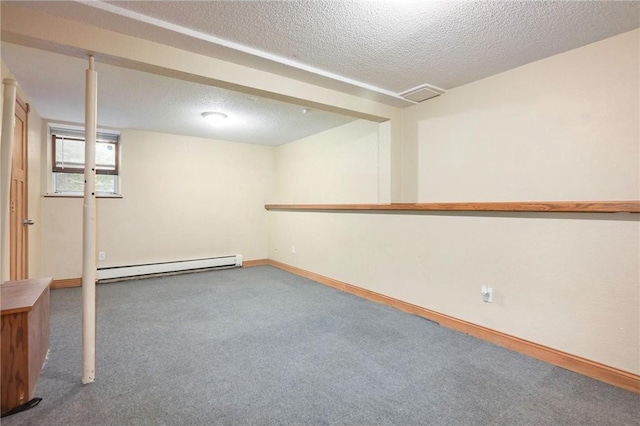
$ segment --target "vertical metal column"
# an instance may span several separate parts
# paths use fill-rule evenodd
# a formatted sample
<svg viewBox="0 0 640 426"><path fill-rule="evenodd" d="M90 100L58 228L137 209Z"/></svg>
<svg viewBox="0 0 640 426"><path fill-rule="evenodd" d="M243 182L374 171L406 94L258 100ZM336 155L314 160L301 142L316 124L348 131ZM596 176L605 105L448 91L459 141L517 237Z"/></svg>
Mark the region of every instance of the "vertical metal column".
<svg viewBox="0 0 640 426"><path fill-rule="evenodd" d="M10 199L11 177L14 132L15 110L17 83L14 79L3 79L4 92L3 97L2 122L2 130L0 144L0 283L9 280L10 274L10 243L9 239L10 227L10 208L9 203Z"/></svg>
<svg viewBox="0 0 640 426"><path fill-rule="evenodd" d="M86 71L85 138L85 158L83 220L83 259L82 288L83 310L83 364L82 383L87 384L95 381L96 299L95 283L96 279L96 232L95 159L97 124L97 74L94 68L94 57L89 56L89 67Z"/></svg>

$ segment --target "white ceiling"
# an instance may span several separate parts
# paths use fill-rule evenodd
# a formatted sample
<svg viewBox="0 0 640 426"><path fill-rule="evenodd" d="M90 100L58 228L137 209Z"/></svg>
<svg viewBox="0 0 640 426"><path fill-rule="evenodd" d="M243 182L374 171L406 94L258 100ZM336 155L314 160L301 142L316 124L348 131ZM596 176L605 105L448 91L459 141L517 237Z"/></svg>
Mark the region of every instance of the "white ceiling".
<svg viewBox="0 0 640 426"><path fill-rule="evenodd" d="M640 27L640 2L580 1L360 1L289 1L187 1L167 2L153 1L71 2L17 2L22 6L34 8L47 13L238 63L398 106L412 105L398 95L421 84L443 91L611 36ZM136 88L129 84L129 73L134 73L137 85L147 78L163 92L162 85L187 91L190 84L130 71L108 69L121 85L130 85L125 91L135 93ZM44 92L54 98L55 87L47 87L33 76L28 84L15 69L20 61L18 52L5 61L29 93L44 106ZM184 101L202 106L208 101L171 93L171 111L190 109ZM169 120L157 120L178 131L182 127L170 119L173 115L161 105L149 105L150 111ZM284 131L285 127L301 127L299 121L287 122L282 115L278 131ZM139 103L150 103L154 98L138 92ZM250 114L261 115L258 100ZM314 113L311 117L321 122L326 118ZM238 95L239 109L247 96ZM327 117L326 128L337 125ZM246 136L227 136L231 140L241 140ZM286 136L273 138L286 141Z"/></svg>

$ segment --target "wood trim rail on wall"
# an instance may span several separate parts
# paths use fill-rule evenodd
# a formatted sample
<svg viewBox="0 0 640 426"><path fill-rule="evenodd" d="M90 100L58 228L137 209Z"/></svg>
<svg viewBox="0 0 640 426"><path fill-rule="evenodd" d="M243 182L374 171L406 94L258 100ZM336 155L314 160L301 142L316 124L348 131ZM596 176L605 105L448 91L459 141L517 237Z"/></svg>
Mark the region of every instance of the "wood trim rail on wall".
<svg viewBox="0 0 640 426"><path fill-rule="evenodd" d="M446 315L387 296L292 266L273 260L269 260L269 265L360 297L429 319L449 328L456 330L552 364L636 393L640 393L640 376L577 356L481 326Z"/></svg>
<svg viewBox="0 0 640 426"><path fill-rule="evenodd" d="M380 211L385 212L394 211L398 212L407 211L413 212L430 211L475 212L566 212L593 213L640 213L640 201L636 200L627 201L550 201L506 202L469 202L447 203L407 203L385 204L265 204L266 210L313 211L362 211L371 212Z"/></svg>
<svg viewBox="0 0 640 426"><path fill-rule="evenodd" d="M71 279L67 279L53 280L53 281L51 285L51 289L55 289L75 287L81 287L82 285L82 278L69 278Z"/></svg>

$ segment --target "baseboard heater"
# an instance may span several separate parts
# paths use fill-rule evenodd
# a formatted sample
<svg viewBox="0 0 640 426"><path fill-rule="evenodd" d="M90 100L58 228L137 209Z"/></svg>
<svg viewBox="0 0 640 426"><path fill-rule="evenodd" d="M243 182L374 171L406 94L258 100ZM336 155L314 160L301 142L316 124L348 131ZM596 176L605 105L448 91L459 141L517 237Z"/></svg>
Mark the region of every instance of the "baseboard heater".
<svg viewBox="0 0 640 426"><path fill-rule="evenodd" d="M218 269L238 267L242 266L242 255L229 256L210 258L166 262L137 265L98 268L97 273L97 280L99 281L155 275L201 270Z"/></svg>

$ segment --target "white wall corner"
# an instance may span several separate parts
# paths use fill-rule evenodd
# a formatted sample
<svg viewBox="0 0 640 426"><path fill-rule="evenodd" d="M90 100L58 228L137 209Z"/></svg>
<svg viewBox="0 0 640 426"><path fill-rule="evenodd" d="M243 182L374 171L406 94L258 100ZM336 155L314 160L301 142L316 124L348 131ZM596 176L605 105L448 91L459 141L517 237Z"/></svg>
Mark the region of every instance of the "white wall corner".
<svg viewBox="0 0 640 426"><path fill-rule="evenodd" d="M391 121L387 121L379 124L378 141L378 203L383 204L387 204L391 202L392 195L391 154Z"/></svg>

